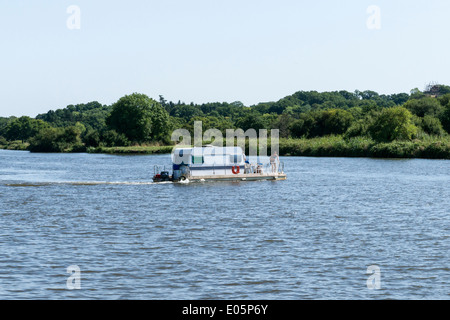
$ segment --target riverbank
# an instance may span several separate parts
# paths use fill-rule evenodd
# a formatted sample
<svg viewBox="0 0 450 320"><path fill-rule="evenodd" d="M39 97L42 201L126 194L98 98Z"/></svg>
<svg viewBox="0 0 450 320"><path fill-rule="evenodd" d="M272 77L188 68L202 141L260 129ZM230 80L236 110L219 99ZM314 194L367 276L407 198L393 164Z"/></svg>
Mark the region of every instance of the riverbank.
<svg viewBox="0 0 450 320"><path fill-rule="evenodd" d="M369 138L364 138L358 137L347 140L340 136L330 136L321 138L307 139L280 139L279 152L281 156L298 156L321 157L360 157L383 158L412 158L435 159L450 159L450 141L449 137L441 139L429 138L425 140L401 141L396 141L388 143L378 143ZM89 149L88 152L93 153L122 154L164 154L171 153L173 146L135 146L131 147L101 147L93 149ZM248 154L248 145L246 154Z"/></svg>
<svg viewBox="0 0 450 320"><path fill-rule="evenodd" d="M378 143L369 138L359 137L349 139L345 139L341 136L328 136L311 139L280 139L279 152L280 156L298 156L321 157L360 157L383 158L411 158L434 159L450 159L450 137L427 137L421 140L405 141L396 141L388 143ZM67 150L67 152L81 152L111 154L170 154L174 146L128 146L126 147L102 147L71 150ZM0 145L0 149L17 150L27 150L29 144L16 141L4 146Z"/></svg>
<svg viewBox="0 0 450 320"><path fill-rule="evenodd" d="M1 144L0 145L0 149L7 150L11 150L24 151L28 150L29 144L29 143L18 141L12 141Z"/></svg>
<svg viewBox="0 0 450 320"><path fill-rule="evenodd" d="M360 157L383 158L413 158L436 159L450 159L450 140L448 137L442 139L428 138L424 140L402 141L395 141L388 143L378 143L369 138L358 137L346 140L341 136L330 136L321 138L309 139L288 139L280 141L280 154L288 156L304 156L327 157Z"/></svg>
<svg viewBox="0 0 450 320"><path fill-rule="evenodd" d="M126 147L106 147L88 148L85 152L92 153L115 154L169 154L172 152L173 146L128 146Z"/></svg>

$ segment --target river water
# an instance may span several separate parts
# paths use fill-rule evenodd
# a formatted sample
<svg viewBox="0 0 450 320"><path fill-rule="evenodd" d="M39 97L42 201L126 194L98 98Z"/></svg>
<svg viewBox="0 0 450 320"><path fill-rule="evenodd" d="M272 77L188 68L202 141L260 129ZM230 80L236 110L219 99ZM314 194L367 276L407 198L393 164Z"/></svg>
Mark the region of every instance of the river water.
<svg viewBox="0 0 450 320"><path fill-rule="evenodd" d="M153 165L171 165L168 155L124 156L93 154L34 154L18 151L0 151L0 299L237 299L450 299L450 161L428 160L382 160L355 158L282 158L289 180L274 182L211 182L180 184L152 184Z"/></svg>

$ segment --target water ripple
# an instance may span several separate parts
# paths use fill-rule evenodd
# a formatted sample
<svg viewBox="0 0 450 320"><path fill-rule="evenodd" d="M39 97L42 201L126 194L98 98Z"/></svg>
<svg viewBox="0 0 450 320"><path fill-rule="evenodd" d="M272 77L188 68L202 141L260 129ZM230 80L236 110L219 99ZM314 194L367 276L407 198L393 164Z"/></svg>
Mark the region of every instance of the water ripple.
<svg viewBox="0 0 450 320"><path fill-rule="evenodd" d="M167 164L167 156L118 157L101 155L63 154L50 155L0 151L0 196L2 208L0 213L0 295L5 299L319 299L448 299L450 290L449 254L450 218L447 211L450 206L450 161L304 158L284 158L289 180L280 182L208 183L183 185L169 184L160 185L149 182L153 165ZM81 271L81 290L67 290L68 266L78 265ZM381 269L381 290L367 289L368 267L376 265Z"/></svg>

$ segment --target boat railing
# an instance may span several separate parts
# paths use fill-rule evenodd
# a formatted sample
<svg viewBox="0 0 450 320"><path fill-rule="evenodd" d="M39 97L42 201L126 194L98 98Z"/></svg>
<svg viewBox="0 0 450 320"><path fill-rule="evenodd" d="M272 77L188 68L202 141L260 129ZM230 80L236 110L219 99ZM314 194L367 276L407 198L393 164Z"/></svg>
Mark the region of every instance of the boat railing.
<svg viewBox="0 0 450 320"><path fill-rule="evenodd" d="M283 162L279 162L274 164L268 163L262 164L264 163L250 163L245 165L245 172L249 174L262 175L268 175L276 173L277 174L283 174L284 172L284 164Z"/></svg>
<svg viewBox="0 0 450 320"><path fill-rule="evenodd" d="M275 174L273 173L279 174L283 174L284 172L284 163L282 162L272 164L270 163L265 164L263 168L263 173L266 174Z"/></svg>
<svg viewBox="0 0 450 320"><path fill-rule="evenodd" d="M245 170L244 172L248 174L262 174L266 172L266 167L261 163L248 163L244 165Z"/></svg>
<svg viewBox="0 0 450 320"><path fill-rule="evenodd" d="M159 165L155 165L154 168L154 175L157 175L162 173L160 172L166 171L166 166Z"/></svg>
<svg viewBox="0 0 450 320"><path fill-rule="evenodd" d="M283 174L284 172L284 162L279 162L278 165L278 172L279 174Z"/></svg>

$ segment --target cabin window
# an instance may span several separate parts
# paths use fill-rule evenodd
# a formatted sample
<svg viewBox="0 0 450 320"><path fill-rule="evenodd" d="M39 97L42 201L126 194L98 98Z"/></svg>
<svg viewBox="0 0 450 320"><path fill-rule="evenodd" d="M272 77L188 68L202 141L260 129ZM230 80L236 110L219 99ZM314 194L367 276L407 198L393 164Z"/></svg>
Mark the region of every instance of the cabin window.
<svg viewBox="0 0 450 320"><path fill-rule="evenodd" d="M203 164L204 162L204 157L202 156L192 156L192 164Z"/></svg>
<svg viewBox="0 0 450 320"><path fill-rule="evenodd" d="M242 155L230 155L230 162L236 164L241 162L242 160Z"/></svg>

